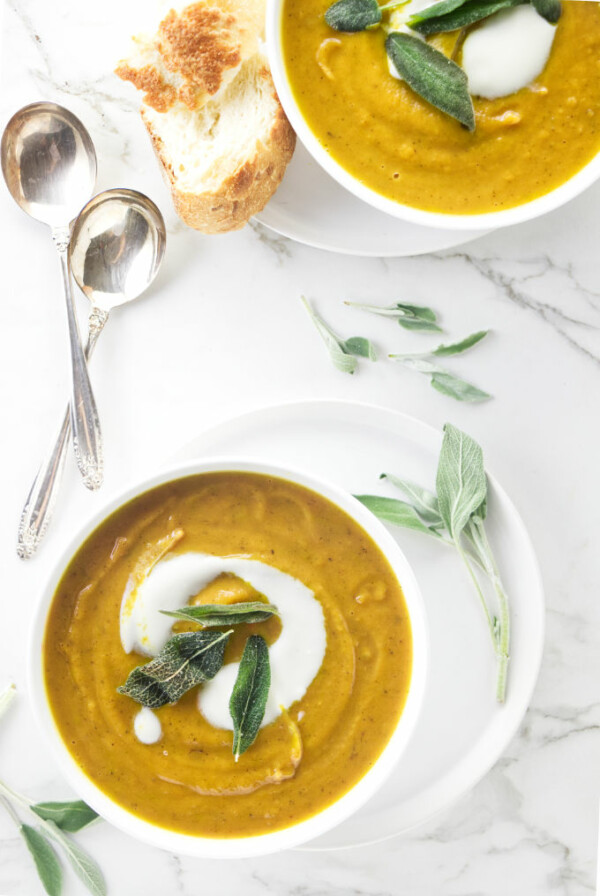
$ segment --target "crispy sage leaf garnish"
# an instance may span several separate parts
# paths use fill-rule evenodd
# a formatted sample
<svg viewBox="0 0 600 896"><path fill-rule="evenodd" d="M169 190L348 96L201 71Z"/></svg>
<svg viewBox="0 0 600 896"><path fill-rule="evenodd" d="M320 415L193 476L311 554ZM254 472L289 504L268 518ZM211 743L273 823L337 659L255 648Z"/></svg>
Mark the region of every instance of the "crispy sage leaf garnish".
<svg viewBox="0 0 600 896"><path fill-rule="evenodd" d="M458 30L476 23L502 10L524 4L525 0L469 0L454 9L443 14L435 14L436 7L443 4L436 4L416 14L408 22L408 26L425 36L433 34Z"/></svg>
<svg viewBox="0 0 600 896"><path fill-rule="evenodd" d="M437 316L433 310L427 307L401 303L399 302L389 306L377 306L355 302L345 301L344 304L382 316L395 317L400 326L408 330L442 332L441 328L436 324Z"/></svg>
<svg viewBox="0 0 600 896"><path fill-rule="evenodd" d="M475 129L475 115L472 101L468 89L468 81L465 72L454 62L436 49L414 36L398 32L391 32L386 39L386 50L398 72L416 93L441 111L456 119L471 132Z"/></svg>
<svg viewBox="0 0 600 896"><path fill-rule="evenodd" d="M354 495L354 497L381 519L393 524L439 538L439 533L433 528L424 523L414 507L406 502L391 498L373 495Z"/></svg>
<svg viewBox="0 0 600 896"><path fill-rule="evenodd" d="M229 708L234 727L232 751L236 761L254 743L264 716L271 678L268 648L265 639L258 635L253 635L247 640L230 700Z"/></svg>
<svg viewBox="0 0 600 896"><path fill-rule="evenodd" d="M358 366L356 356L366 357L372 360L376 360L376 353L370 342L362 337L354 337L345 341L339 338L334 332L311 307L305 297L300 297L327 348L334 366L342 372L353 374Z"/></svg>
<svg viewBox="0 0 600 896"><path fill-rule="evenodd" d="M561 16L562 9L560 0L531 0L532 4L538 13L550 23L555 24L558 22Z"/></svg>
<svg viewBox="0 0 600 896"><path fill-rule="evenodd" d="M62 871L54 849L43 834L27 824L21 824L20 832L34 860L39 877L47 893L51 896L60 896L62 889Z"/></svg>
<svg viewBox="0 0 600 896"><path fill-rule="evenodd" d="M53 821L60 829L73 833L79 831L97 818L98 814L82 800L63 802L43 802L32 805L31 810L41 818L46 820Z"/></svg>
<svg viewBox="0 0 600 896"><path fill-rule="evenodd" d="M125 684L117 689L119 693L130 697L137 702L150 708L157 708L168 703L176 703L182 695L195 686L214 677L223 664L223 656L226 643L233 630L222 632L209 632L203 631L182 633L174 635L156 657L148 663L132 670Z"/></svg>
<svg viewBox="0 0 600 896"><path fill-rule="evenodd" d="M432 375L430 383L432 387L442 394L459 401L474 403L486 401L492 398L490 394L467 382L447 372L437 372Z"/></svg>
<svg viewBox="0 0 600 896"><path fill-rule="evenodd" d="M325 14L325 20L330 27L338 31L352 33L362 31L379 25L382 19L382 13L376 0L339 0L330 6Z"/></svg>
<svg viewBox="0 0 600 896"><path fill-rule="evenodd" d="M160 611L165 615L179 619L200 624L205 628L227 625L262 622L273 615L278 615L278 607L259 601L241 602L228 605L214 604L208 604L192 606L187 606L175 611Z"/></svg>

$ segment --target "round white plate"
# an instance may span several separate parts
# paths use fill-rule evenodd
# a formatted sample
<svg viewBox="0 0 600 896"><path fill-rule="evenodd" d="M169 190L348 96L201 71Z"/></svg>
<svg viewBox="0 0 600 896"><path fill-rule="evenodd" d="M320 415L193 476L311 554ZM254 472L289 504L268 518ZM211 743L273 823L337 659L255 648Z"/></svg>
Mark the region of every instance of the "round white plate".
<svg viewBox="0 0 600 896"><path fill-rule="evenodd" d="M500 706L494 701L495 664L487 626L476 597L455 551L418 534L390 527L418 577L426 606L431 642L430 672L422 715L400 766L380 793L351 818L332 831L309 844L308 849L330 849L350 847L379 841L406 831L430 819L472 788L498 759L516 731L529 704L541 660L544 632L544 599L540 573L531 542L517 510L494 478L490 477L490 500L486 526L511 603L512 643L506 704ZM206 431L178 455L177 461L235 452L246 457L290 465L327 479L354 493L400 494L377 477L384 470L433 488L442 434L415 419L387 409L340 401L310 401L277 406L251 412Z"/></svg>
<svg viewBox="0 0 600 896"><path fill-rule="evenodd" d="M263 211L255 216L255 220L278 233L309 246L356 256L399 257L423 254L458 246L490 231L458 231L429 228L402 221L377 210L363 202L342 187L317 164L299 140L294 155L280 186Z"/></svg>

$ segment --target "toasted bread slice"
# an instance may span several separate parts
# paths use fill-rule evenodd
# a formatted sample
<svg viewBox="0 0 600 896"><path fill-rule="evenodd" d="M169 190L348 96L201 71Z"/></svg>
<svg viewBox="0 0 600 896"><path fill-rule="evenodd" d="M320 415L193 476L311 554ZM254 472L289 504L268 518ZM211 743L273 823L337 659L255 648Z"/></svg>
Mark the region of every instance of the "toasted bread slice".
<svg viewBox="0 0 600 896"><path fill-rule="evenodd" d="M171 190L176 211L189 226L207 233L219 233L240 228L265 205L278 186L295 147L295 137L277 97L261 44L264 15L263 0L203 0L168 11L154 37L135 37L132 57L120 63L115 72L145 92L141 113Z"/></svg>

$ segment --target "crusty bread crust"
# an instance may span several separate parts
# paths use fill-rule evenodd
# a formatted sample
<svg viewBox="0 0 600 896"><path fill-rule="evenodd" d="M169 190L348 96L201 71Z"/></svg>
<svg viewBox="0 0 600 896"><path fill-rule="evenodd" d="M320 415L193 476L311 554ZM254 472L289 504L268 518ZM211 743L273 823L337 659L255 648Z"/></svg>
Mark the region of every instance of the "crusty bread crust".
<svg viewBox="0 0 600 896"><path fill-rule="evenodd" d="M208 234L217 234L242 229L251 217L261 211L279 186L295 148L296 136L277 98L269 70L261 70L261 76L269 80L277 107L269 134L265 140L257 140L254 153L234 172L221 181L218 189L207 190L201 193L181 190L177 185L177 178L162 140L153 128L148 116L142 107L141 113L170 191L177 214L188 226Z"/></svg>

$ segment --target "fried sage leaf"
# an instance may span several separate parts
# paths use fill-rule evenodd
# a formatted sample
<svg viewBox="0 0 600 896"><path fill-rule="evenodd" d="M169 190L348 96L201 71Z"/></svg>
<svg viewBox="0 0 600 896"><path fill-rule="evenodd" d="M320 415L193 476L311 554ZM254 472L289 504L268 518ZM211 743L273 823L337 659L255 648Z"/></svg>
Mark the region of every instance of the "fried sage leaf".
<svg viewBox="0 0 600 896"><path fill-rule="evenodd" d="M350 33L359 32L379 25L382 19L382 13L376 0L338 0L325 12L325 20L330 27L338 31Z"/></svg>
<svg viewBox="0 0 600 896"><path fill-rule="evenodd" d="M436 4L414 15L408 22L408 26L425 36L438 33L454 31L474 24L502 10L524 4L525 0L468 0L452 10L440 14L435 11L446 4L444 3Z"/></svg>
<svg viewBox="0 0 600 896"><path fill-rule="evenodd" d="M195 686L214 677L223 664L223 656L226 642L233 630L223 632L190 632L173 635L155 659L132 670L125 684L116 690L121 693L150 708L157 708L168 703L176 703L182 695Z"/></svg>
<svg viewBox="0 0 600 896"><path fill-rule="evenodd" d="M174 611L160 611L165 615L179 619L200 624L205 628L227 625L233 625L247 623L255 623L264 621L273 615L278 615L278 607L259 601L241 602L228 605L214 604L208 604L184 607Z"/></svg>
<svg viewBox="0 0 600 896"><path fill-rule="evenodd" d="M456 63L434 48L414 36L393 31L386 39L386 50L398 72L416 93L441 111L457 120L470 131L475 130L475 115L472 101L468 89L467 75Z"/></svg>
<svg viewBox="0 0 600 896"><path fill-rule="evenodd" d="M73 833L79 831L98 817L97 813L82 800L64 802L43 802L32 805L31 810L41 818L45 820L52 821L61 829Z"/></svg>
<svg viewBox="0 0 600 896"><path fill-rule="evenodd" d="M62 871L56 853L44 835L32 827L26 824L22 824L20 832L33 858L40 879L48 896L60 896L62 889Z"/></svg>
<svg viewBox="0 0 600 896"><path fill-rule="evenodd" d="M559 21L562 11L560 0L531 0L532 4L538 13L550 23L555 24Z"/></svg>
<svg viewBox="0 0 600 896"><path fill-rule="evenodd" d="M253 635L247 640L230 700L229 708L234 727L232 751L237 762L240 756L254 743L264 716L271 679L270 665L268 648L265 639L258 635Z"/></svg>

